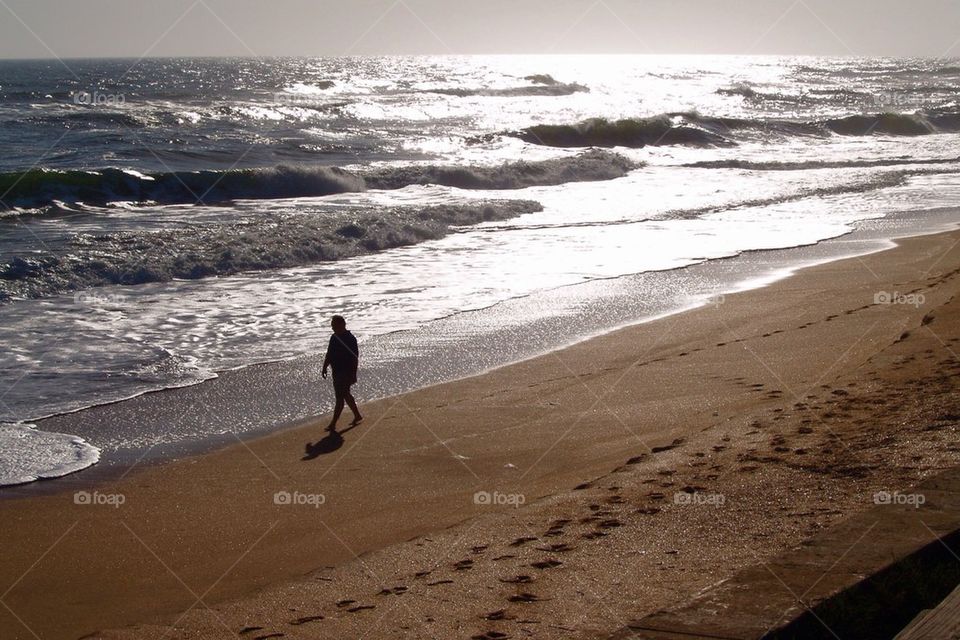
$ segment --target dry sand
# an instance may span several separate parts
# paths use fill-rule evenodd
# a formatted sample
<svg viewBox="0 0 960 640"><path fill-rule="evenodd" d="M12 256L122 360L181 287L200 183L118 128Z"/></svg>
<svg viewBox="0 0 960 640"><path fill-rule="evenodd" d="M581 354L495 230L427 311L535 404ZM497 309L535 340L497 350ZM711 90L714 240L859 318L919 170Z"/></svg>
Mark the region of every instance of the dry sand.
<svg viewBox="0 0 960 640"><path fill-rule="evenodd" d="M74 504L73 492L0 502L4 562L0 570L0 624L4 638L74 638L88 633L107 638L380 638L601 637L643 614L685 600L707 586L802 542L821 528L872 506L875 490L904 488L958 462L960 307L960 231L905 240L889 251L811 268L764 289L727 296L724 302L603 336L545 356L470 378L367 405L365 423L320 447L325 453L303 461L305 444L321 439L324 420L216 452L130 472L125 478L95 488L101 495L123 495L121 507ZM921 305L876 303L880 291L923 296ZM476 503L478 490L524 506ZM276 505L276 492L302 503Z"/></svg>

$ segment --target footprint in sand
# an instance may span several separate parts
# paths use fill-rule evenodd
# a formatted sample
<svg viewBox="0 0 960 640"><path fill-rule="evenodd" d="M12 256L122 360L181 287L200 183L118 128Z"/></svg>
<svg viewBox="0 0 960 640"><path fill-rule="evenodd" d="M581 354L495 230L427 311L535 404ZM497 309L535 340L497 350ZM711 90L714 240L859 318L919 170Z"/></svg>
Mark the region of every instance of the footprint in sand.
<svg viewBox="0 0 960 640"><path fill-rule="evenodd" d="M539 538L528 536L524 536L516 539L509 545L513 547L521 546L529 542L537 540Z"/></svg>
<svg viewBox="0 0 960 640"><path fill-rule="evenodd" d="M496 631L491 630L483 633L471 636L471 640L501 640L506 639L512 637L508 635L508 634Z"/></svg>
<svg viewBox="0 0 960 640"><path fill-rule="evenodd" d="M257 631L263 630L263 627L259 626L249 626L245 627L238 632L238 635L243 635L251 633Z"/></svg>
<svg viewBox="0 0 960 640"><path fill-rule="evenodd" d="M508 620L512 620L516 619L515 616L508 615L505 609L500 609L481 616L484 619L491 621Z"/></svg>
<svg viewBox="0 0 960 640"><path fill-rule="evenodd" d="M566 543L558 543L543 547L535 547L537 550L549 552L567 552L572 550L575 548Z"/></svg>
<svg viewBox="0 0 960 640"><path fill-rule="evenodd" d="M273 638L277 638L284 637L285 634L277 632L278 633L274 633L258 636L252 639L254 640L267 640Z"/></svg>
<svg viewBox="0 0 960 640"><path fill-rule="evenodd" d="M435 586L447 584L453 584L454 582L453 580L445 579L433 582L427 584L427 586Z"/></svg>
<svg viewBox="0 0 960 640"><path fill-rule="evenodd" d="M459 561L454 565L454 569L459 571L462 570L469 570L473 568L473 560L469 559L466 559Z"/></svg>
<svg viewBox="0 0 960 640"><path fill-rule="evenodd" d="M569 519L561 519L553 522L548 530L544 534L545 537L554 537L562 535L566 532L564 529L567 524L571 522Z"/></svg>
<svg viewBox="0 0 960 640"><path fill-rule="evenodd" d="M389 595L399 595L405 593L409 588L403 585L399 585L392 588L385 588L378 592L378 595L386 596Z"/></svg>
<svg viewBox="0 0 960 640"><path fill-rule="evenodd" d="M531 603L541 601L539 597L533 594L527 592L523 592L509 597L508 601L512 602L521 603Z"/></svg>
<svg viewBox="0 0 960 640"><path fill-rule="evenodd" d="M337 601L336 606L339 608L343 608L356 603L356 601L354 600L347 599L345 600Z"/></svg>
<svg viewBox="0 0 960 640"><path fill-rule="evenodd" d="M510 578L500 578L499 581L504 583L513 584L525 584L529 583L534 582L534 578L528 575L521 574Z"/></svg>
<svg viewBox="0 0 960 640"><path fill-rule="evenodd" d="M658 447L654 447L650 450L654 454L671 450L676 448L681 445L685 443L685 438L677 438L669 445L662 446Z"/></svg>
<svg viewBox="0 0 960 640"><path fill-rule="evenodd" d="M375 605L359 605L347 609L347 612L354 613L365 610L371 610L375 608Z"/></svg>
<svg viewBox="0 0 960 640"><path fill-rule="evenodd" d="M561 561L551 558L542 561L538 561L530 564L530 566L540 570L544 570L554 568L562 565L563 563Z"/></svg>
<svg viewBox="0 0 960 640"><path fill-rule="evenodd" d="M297 626L305 624L310 622L319 621L324 619L324 615L314 615L312 616L307 616L299 618L289 622L289 624Z"/></svg>
<svg viewBox="0 0 960 640"><path fill-rule="evenodd" d="M658 507L641 507L636 510L637 513L644 515L654 515L660 512L662 510Z"/></svg>
<svg viewBox="0 0 960 640"><path fill-rule="evenodd" d="M607 533L599 530L595 530L582 534L583 539L591 540L607 536Z"/></svg>

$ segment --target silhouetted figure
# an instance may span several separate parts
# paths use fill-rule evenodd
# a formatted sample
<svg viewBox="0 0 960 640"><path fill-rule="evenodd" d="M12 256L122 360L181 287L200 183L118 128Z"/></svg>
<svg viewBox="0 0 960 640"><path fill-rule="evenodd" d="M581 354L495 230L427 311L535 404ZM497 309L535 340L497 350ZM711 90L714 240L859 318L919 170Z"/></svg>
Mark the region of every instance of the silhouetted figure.
<svg viewBox="0 0 960 640"><path fill-rule="evenodd" d="M322 370L322 377L326 379L328 367L332 367L332 375L336 401L333 417L327 429L333 431L340 416L345 402L350 408L354 416L351 425L356 425L363 419L349 388L356 383L359 358L358 342L351 332L346 329L346 321L342 316L336 315L331 318L331 326L333 333L330 339Z"/></svg>

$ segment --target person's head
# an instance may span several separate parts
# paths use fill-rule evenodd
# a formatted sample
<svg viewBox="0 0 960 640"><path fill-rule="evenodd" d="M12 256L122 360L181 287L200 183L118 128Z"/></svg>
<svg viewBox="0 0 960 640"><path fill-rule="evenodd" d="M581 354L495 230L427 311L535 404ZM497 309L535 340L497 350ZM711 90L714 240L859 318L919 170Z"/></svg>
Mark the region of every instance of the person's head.
<svg viewBox="0 0 960 640"><path fill-rule="evenodd" d="M334 333L340 333L346 330L346 322L343 316L338 315L334 315L331 319L331 327Z"/></svg>

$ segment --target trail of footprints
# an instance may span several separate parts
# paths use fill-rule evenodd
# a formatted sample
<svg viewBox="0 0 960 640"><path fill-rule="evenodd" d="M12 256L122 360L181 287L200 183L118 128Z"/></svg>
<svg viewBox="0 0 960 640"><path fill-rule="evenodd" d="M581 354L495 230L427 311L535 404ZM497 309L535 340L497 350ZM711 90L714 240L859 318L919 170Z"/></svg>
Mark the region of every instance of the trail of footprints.
<svg viewBox="0 0 960 640"><path fill-rule="evenodd" d="M706 491L707 487L701 484L687 484L679 488L674 481L675 469L665 468L654 471L641 484L649 487L632 500L624 496L619 485L599 486L616 474L625 472L659 454L684 447L686 441L680 438L667 445L652 448L650 452L631 457L604 478L574 486L575 491L599 490L599 497L585 505L584 512L549 521L539 533L521 536L502 544L502 552L495 554L485 545L471 547L470 556L437 567L416 572L411 577L420 589L434 589L456 584L458 574L471 571L481 562L505 562L514 569L496 579L502 587L503 607L479 614L478 619L490 623L508 623L517 626L542 622L528 615L536 611L536 604L548 600L539 595L536 587L538 580L565 566L563 556L578 550L577 539L586 543L597 541L630 524L630 516L654 517L673 502L668 498L678 492L694 493ZM778 408L767 411L768 421L755 419L748 434L757 437L757 446L736 455L739 473L760 469L756 462L782 462L781 454L803 455L814 446L805 442L803 447L794 447L790 441L795 438L816 437L822 433L813 419L801 417L794 437L770 432L783 409ZM811 394L788 407L799 416L817 410L829 410L833 404L841 413L849 404L864 401L851 398L846 390L823 385L821 389L826 398ZM687 464L698 471L691 478L697 482L708 483L719 478L724 469L723 464L710 464L703 450L689 453ZM356 615L376 608L375 604L344 599L334 603L334 614ZM284 632L266 630L259 626L248 626L238 632L240 636L254 640L265 640L284 637ZM381 588L376 594L378 598L401 597L412 589L404 584ZM512 637L503 631L491 628L472 636L470 640L492 640ZM289 620L288 624L295 627L319 623L327 618L318 613ZM722 436L709 448L715 455L728 449L729 436ZM731 383L761 391L765 389L763 383L751 383L743 378L732 378ZM831 453L830 438L829 433L820 442L821 452ZM677 553L668 549L663 553Z"/></svg>
<svg viewBox="0 0 960 640"><path fill-rule="evenodd" d="M504 587L502 608L479 615L479 619L490 622L509 622L516 625L539 624L540 620L524 617L520 614L531 611L530 606L548 600L537 593L536 584L541 577L564 567L563 556L579 549L576 540L591 541L597 540L628 524L624 516L631 511L631 503L622 495L620 486L613 484L605 488L605 495L587 505L581 515L551 520L538 535L523 535L503 544L503 553L490 553L487 545L470 548L470 556L437 567L416 572L412 576L413 582L421 588L432 589L456 584L458 574L473 570L481 561L504 562L515 569L496 579ZM354 615L375 609L376 605L352 599L344 599L334 602L331 614L316 613L289 620L288 624L294 627L321 623L331 615ZM643 497L642 504L631 512L644 516L651 516L660 512L665 495L662 491L648 491ZM653 448L651 453L632 457L611 473L623 472L659 453L679 448L686 442L678 438L668 445ZM238 635L253 640L265 640L284 637L285 633L260 626L248 626L238 631ZM401 597L412 589L404 584L380 588L375 597ZM649 480L661 488L672 486L673 469L658 472L655 479ZM509 638L508 634L493 628L471 637L482 640ZM578 485L575 490L597 489L599 480ZM522 560L519 553L528 557Z"/></svg>
<svg viewBox="0 0 960 640"><path fill-rule="evenodd" d="M534 604L547 600L537 594L536 584L539 579L564 566L563 556L577 550L576 539L589 543L600 539L629 524L629 514L645 517L657 516L670 502L667 496L682 491L690 494L706 491L706 486L689 484L677 489L672 479L675 469L660 469L641 483L651 487L631 503L616 484L605 487L607 495L589 503L583 513L551 521L539 535L524 535L505 543L503 552L488 558L493 562L513 561L519 572L501 576L497 580L504 587L502 608L480 614L478 618L482 621L518 625L541 623L521 615L535 610ZM846 390L821 384L819 395L812 393L784 408L778 407L766 411L767 420L754 419L745 435L755 437L757 446L736 454L737 473L758 471L761 463L785 463L808 469L812 466L789 462L784 455L800 460L817 447L818 459L843 450L828 426L833 419L853 419L852 411L883 408L890 401L880 395L867 393L852 398L850 391L857 385L851 382ZM475 569L477 562L486 561L488 546L471 547L471 556L442 566L413 573L413 581L422 588L433 589L456 584L456 575ZM699 470L692 478L699 482L716 481L724 470L724 465L706 463L707 453L700 451L690 453L688 465ZM653 447L650 452L631 457L609 475L624 472L656 455L682 447L686 440L678 439L668 445ZM774 400L783 398L783 392L743 377L727 378L730 383ZM334 602L335 613L356 614L377 608L375 604L363 604L351 598ZM238 632L238 636L259 640L284 637L285 633L267 630L260 626L248 626ZM775 433L775 425L791 414L798 426L793 434ZM510 634L494 629L488 629L470 638L474 640L493 640L510 638ZM402 584L380 589L376 597L400 597L411 589ZM326 619L321 613L292 619L287 623L297 627L321 622ZM948 376L960 373L960 362L949 359L937 363ZM715 455L727 451L730 437L722 436L710 449ZM598 483L606 478L577 485L575 491L598 489ZM540 556L527 562L517 557L526 550L535 552ZM943 415L945 422L956 422L960 415ZM874 305L865 305L845 312L851 314ZM719 348L745 339L716 343ZM784 332L777 329L761 337L767 337ZM434 572L449 570L431 581ZM921 387L930 381L917 380L914 385ZM796 328L803 329L816 323L810 322ZM833 315L822 320L828 322L839 316ZM864 423L865 419L854 419L854 423ZM924 318L924 324L932 322L932 318ZM960 340L952 337L948 342L955 343Z"/></svg>

